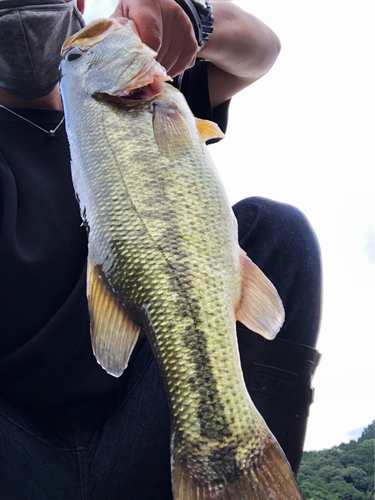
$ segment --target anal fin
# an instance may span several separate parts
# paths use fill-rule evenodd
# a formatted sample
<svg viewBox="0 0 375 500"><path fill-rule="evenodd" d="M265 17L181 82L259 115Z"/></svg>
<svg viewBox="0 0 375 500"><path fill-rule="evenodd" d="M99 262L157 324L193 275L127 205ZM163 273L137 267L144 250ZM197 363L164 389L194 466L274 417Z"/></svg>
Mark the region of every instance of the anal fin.
<svg viewBox="0 0 375 500"><path fill-rule="evenodd" d="M253 263L242 249L240 249L240 255L242 278L242 295L238 310L236 312L236 319L242 323L248 328L269 340L274 339L284 322L285 316L284 309L280 298L274 286L258 267Z"/></svg>
<svg viewBox="0 0 375 500"><path fill-rule="evenodd" d="M130 313L118 299L115 294L110 288L98 265L93 265L89 258L87 277L87 292L91 322L90 326L91 332L91 341L94 354L99 364L110 374L115 377L121 376L127 365L140 331L140 326Z"/></svg>

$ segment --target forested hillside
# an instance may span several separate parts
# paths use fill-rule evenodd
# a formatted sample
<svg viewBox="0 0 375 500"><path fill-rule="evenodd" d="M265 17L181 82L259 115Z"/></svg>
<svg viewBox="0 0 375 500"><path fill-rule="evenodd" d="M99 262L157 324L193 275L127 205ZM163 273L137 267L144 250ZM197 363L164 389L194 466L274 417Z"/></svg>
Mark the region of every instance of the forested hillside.
<svg viewBox="0 0 375 500"><path fill-rule="evenodd" d="M361 500L374 499L374 420L363 432L360 438L356 441L352 441L348 444L342 444L327 450L304 452L298 476L298 482L307 500Z"/></svg>

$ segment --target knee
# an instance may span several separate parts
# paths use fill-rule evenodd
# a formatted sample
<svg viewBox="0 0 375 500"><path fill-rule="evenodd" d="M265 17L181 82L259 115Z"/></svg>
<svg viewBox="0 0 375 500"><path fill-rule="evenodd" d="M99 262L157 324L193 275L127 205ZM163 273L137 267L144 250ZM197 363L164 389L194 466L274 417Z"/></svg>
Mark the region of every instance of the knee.
<svg viewBox="0 0 375 500"><path fill-rule="evenodd" d="M286 321L278 337L311 346L315 345L319 328L321 308L321 260L319 244L310 223L301 211L290 205L262 198L248 198L236 204L233 209L238 220L239 238L240 245L271 281L275 286L283 302L286 313Z"/></svg>
<svg viewBox="0 0 375 500"><path fill-rule="evenodd" d="M282 254L288 255L288 259L294 258L299 259L309 258L320 262L320 249L316 235L305 215L298 209L291 205L259 197L251 197L240 201L232 207L238 222L238 234L240 246L252 257L256 253L278 254L278 260Z"/></svg>

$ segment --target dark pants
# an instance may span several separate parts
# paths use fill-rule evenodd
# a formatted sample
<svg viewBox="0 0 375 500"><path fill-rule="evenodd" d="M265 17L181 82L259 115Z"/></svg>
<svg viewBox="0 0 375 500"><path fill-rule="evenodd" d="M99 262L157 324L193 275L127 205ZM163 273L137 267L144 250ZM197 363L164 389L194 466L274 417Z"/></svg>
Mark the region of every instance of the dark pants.
<svg viewBox="0 0 375 500"><path fill-rule="evenodd" d="M5 500L144 500L171 500L169 443L170 439L169 418L165 397L147 341L142 336L123 377L122 387L119 393L73 405L40 410L22 410L2 399L0 409L0 499ZM320 311L320 255L315 236L304 216L293 207L259 198L250 198L235 205L234 210L238 219L240 244L277 287L286 309L286 322L279 335L282 349L273 349L270 361L269 342L264 346L257 336L239 325L240 352L246 381L251 395L258 396L265 413L274 414L279 412L279 419L289 418L291 401L297 402L306 396L298 390L300 376L293 363L296 355L288 356L288 346L305 345L300 348L301 358L310 358L317 339ZM284 378L286 394L275 391L275 385L264 383L276 376ZM257 359L253 359L253 352L257 352ZM285 432L281 428L279 440ZM289 434L291 442L297 440Z"/></svg>

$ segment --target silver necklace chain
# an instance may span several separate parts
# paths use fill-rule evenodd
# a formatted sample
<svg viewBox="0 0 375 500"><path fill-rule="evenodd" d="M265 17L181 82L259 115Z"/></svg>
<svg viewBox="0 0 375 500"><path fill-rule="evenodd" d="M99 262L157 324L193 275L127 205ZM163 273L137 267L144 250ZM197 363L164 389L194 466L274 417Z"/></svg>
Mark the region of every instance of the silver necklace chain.
<svg viewBox="0 0 375 500"><path fill-rule="evenodd" d="M8 111L18 117L29 123L34 126L46 133L49 137L55 137L55 134L57 130L63 122L65 118L64 116L54 130L48 130L50 131L43 129L43 128L24 117L20 115L6 107L0 104L0 107Z"/></svg>

